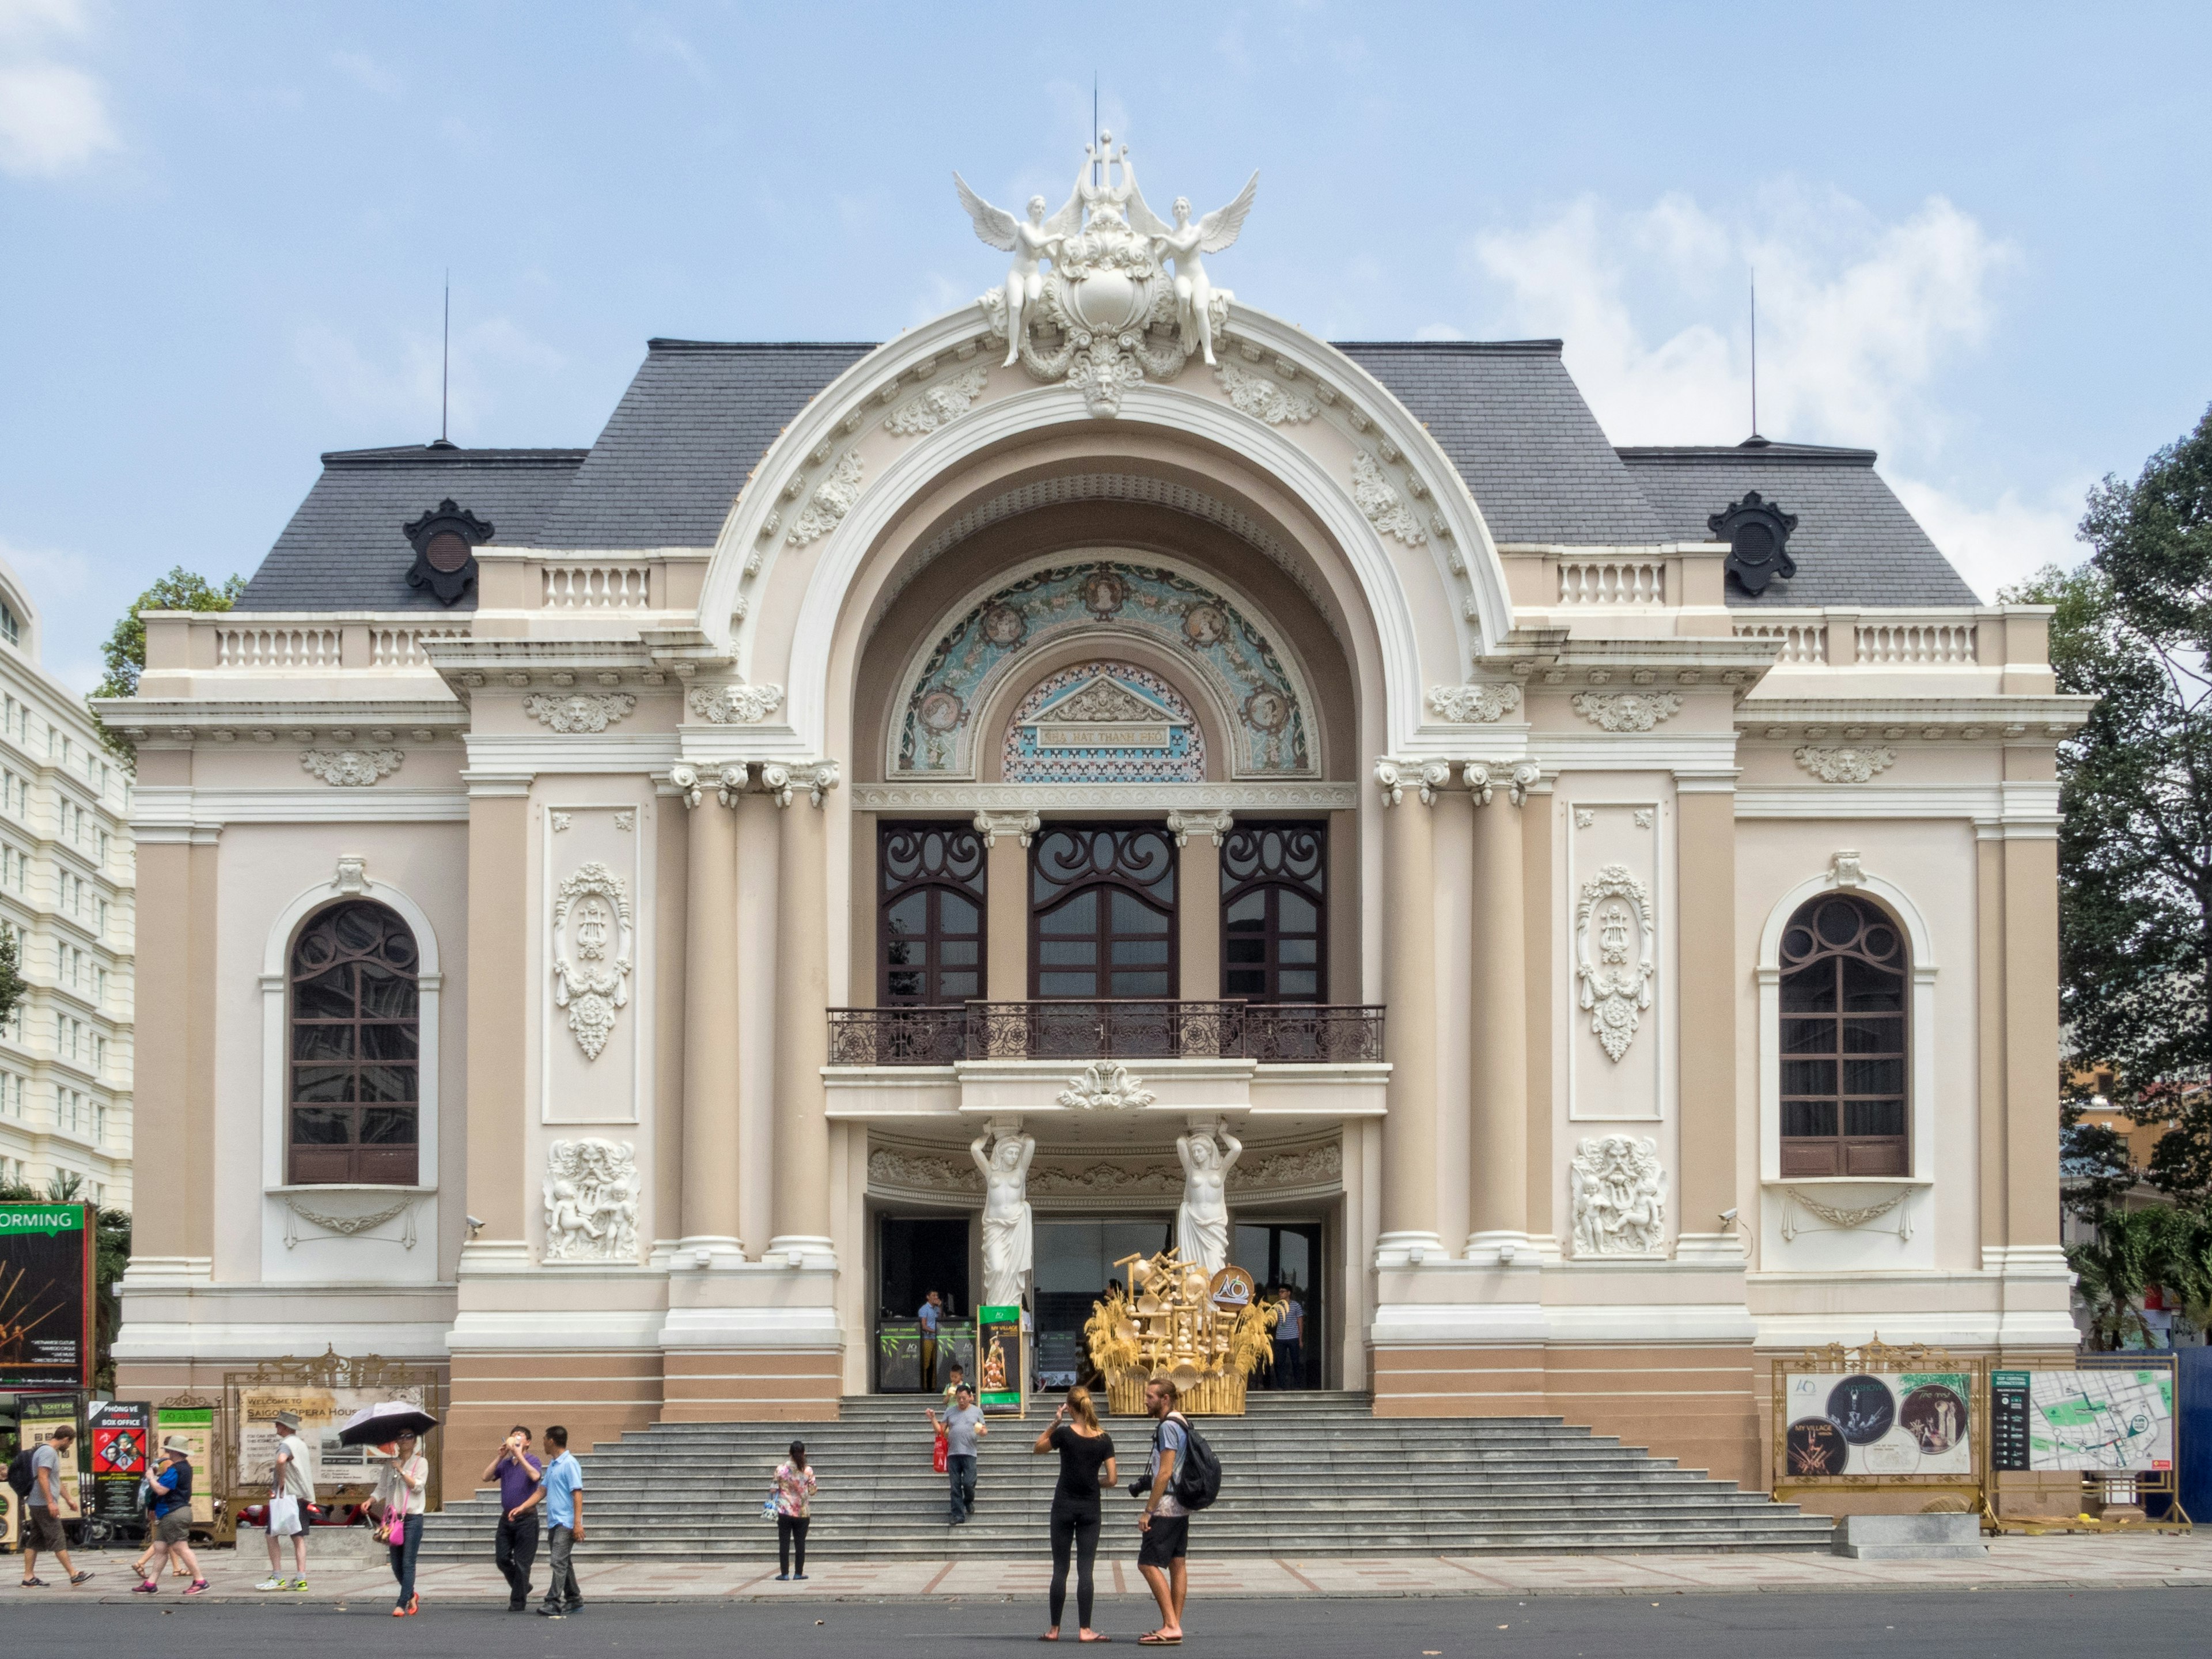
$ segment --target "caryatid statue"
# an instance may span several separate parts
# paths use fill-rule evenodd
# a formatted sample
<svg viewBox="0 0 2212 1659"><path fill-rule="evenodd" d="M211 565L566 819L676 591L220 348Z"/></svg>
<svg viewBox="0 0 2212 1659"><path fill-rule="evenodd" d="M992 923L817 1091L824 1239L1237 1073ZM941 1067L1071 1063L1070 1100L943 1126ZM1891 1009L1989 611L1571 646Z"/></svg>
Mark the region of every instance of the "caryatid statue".
<svg viewBox="0 0 2212 1659"><path fill-rule="evenodd" d="M1185 1174L1184 1194L1177 1213L1176 1249L1183 1261L1198 1263L1211 1276L1229 1263L1229 1214L1225 1194L1226 1176L1244 1149L1224 1122L1212 1127L1194 1130L1176 1139L1176 1150Z"/></svg>
<svg viewBox="0 0 2212 1659"><path fill-rule="evenodd" d="M985 1305L1018 1306L1033 1269L1033 1215L1026 1196L1026 1176L1036 1151L1035 1138L1019 1133L1000 1135L994 1146L988 1133L971 1143L971 1155L983 1177L986 1190L982 1223L982 1260Z"/></svg>

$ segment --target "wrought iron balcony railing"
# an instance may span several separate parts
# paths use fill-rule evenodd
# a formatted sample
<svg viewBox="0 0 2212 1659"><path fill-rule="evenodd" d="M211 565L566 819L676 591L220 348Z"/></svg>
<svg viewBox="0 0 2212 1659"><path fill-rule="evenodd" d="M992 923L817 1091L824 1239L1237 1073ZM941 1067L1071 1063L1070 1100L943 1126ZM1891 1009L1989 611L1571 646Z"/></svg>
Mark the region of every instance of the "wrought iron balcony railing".
<svg viewBox="0 0 2212 1659"><path fill-rule="evenodd" d="M830 1009L830 1061L839 1066L947 1066L961 1060L1244 1058L1274 1064L1380 1061L1383 1057L1383 1007L1371 1005L1256 1004L1237 1000L1098 1000L969 1003L948 1006Z"/></svg>

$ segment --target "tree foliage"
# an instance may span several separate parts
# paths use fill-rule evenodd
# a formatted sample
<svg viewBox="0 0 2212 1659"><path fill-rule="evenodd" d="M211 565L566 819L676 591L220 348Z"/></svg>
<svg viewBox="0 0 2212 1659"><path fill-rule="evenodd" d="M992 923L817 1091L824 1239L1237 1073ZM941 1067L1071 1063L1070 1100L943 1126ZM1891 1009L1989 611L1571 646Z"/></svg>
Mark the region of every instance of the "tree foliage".
<svg viewBox="0 0 2212 1659"><path fill-rule="evenodd" d="M2112 1103L2145 1121L2179 1119L2179 1129L2160 1140L2148 1175L2175 1195L2202 1199L2212 1191L2212 410L2192 432L2152 456L2135 481L2109 476L2091 492L2080 533L2094 552L2079 571L2045 570L2004 598L2052 605L2051 659L2060 690L2100 699L2080 733L2060 748L2061 1007L2076 1063L2112 1067ZM2076 1117L2087 1086L2070 1079L2067 1093ZM2075 1127L2069 1156L2095 1156Z"/></svg>
<svg viewBox="0 0 2212 1659"><path fill-rule="evenodd" d="M20 935L13 927L0 927L0 1025L4 1025L13 1018L30 988L21 973Z"/></svg>
<svg viewBox="0 0 2212 1659"><path fill-rule="evenodd" d="M146 632L142 613L147 611L222 611L231 609L245 591L246 580L234 573L218 587L202 576L177 566L136 599L116 624L102 649L105 673L94 697L134 697L146 663ZM127 744L108 731L94 709L92 715L106 744L128 764L135 758Z"/></svg>
<svg viewBox="0 0 2212 1659"><path fill-rule="evenodd" d="M2148 1288L2158 1285L2170 1304L2178 1302L2199 1329L2212 1322L2212 1220L2203 1211L2157 1206L2132 1211L2109 1210L2099 1217L2094 1238L2067 1249L2068 1258L2078 1279L2078 1291L2090 1316L2089 1344L2093 1350L2109 1351L2151 1342L2142 1304Z"/></svg>

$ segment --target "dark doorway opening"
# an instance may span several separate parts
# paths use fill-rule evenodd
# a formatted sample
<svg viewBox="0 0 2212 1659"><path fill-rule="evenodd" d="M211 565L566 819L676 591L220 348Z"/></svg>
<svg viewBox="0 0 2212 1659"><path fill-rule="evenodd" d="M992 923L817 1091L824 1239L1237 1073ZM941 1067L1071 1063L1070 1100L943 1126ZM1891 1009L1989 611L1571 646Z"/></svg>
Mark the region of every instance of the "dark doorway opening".
<svg viewBox="0 0 2212 1659"><path fill-rule="evenodd" d="M1254 1379L1255 1386L1277 1389L1313 1389L1320 1387L1325 1355L1322 1223L1240 1223L1236 1226L1232 1261L1252 1273L1264 1294L1277 1287L1288 1291L1297 1307L1296 1317L1299 1335L1295 1358L1279 1343L1277 1352L1283 1362Z"/></svg>
<svg viewBox="0 0 2212 1659"><path fill-rule="evenodd" d="M1174 1226L1170 1218L1132 1217L1109 1220L1038 1218L1034 1231L1036 1356L1035 1372L1039 1391L1054 1391L1094 1379L1083 1332L1095 1304L1105 1296L1109 1280L1124 1277L1116 1262L1133 1255L1150 1255L1170 1247Z"/></svg>
<svg viewBox="0 0 2212 1659"><path fill-rule="evenodd" d="M966 1218L884 1216L878 1218L877 1265L879 1309L876 1323L876 1388L882 1392L935 1392L943 1386L956 1359L973 1373L974 1309L969 1293L969 1222ZM939 1291L942 1304L937 1341L926 1346L918 1312L932 1289Z"/></svg>

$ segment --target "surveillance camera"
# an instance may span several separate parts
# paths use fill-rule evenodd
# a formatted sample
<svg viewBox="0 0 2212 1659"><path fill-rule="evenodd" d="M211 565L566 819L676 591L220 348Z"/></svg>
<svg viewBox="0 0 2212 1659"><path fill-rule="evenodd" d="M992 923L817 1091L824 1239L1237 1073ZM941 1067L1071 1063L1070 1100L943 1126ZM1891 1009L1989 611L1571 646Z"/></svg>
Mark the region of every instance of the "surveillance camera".
<svg viewBox="0 0 2212 1659"><path fill-rule="evenodd" d="M1740 1212L1738 1208L1732 1207L1719 1213L1719 1219L1725 1224L1733 1224L1736 1221Z"/></svg>
<svg viewBox="0 0 2212 1659"><path fill-rule="evenodd" d="M465 1217L467 1226L472 1233L481 1231L487 1224L484 1220L470 1214Z"/></svg>

